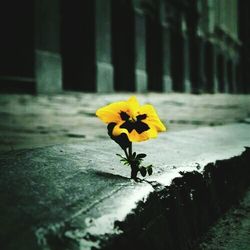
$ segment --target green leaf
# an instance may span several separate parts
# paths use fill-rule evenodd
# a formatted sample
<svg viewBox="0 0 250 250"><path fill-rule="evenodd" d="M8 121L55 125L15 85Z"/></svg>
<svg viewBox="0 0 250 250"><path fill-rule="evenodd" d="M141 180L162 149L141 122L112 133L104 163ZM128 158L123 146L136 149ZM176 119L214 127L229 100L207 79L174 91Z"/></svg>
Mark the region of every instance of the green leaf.
<svg viewBox="0 0 250 250"><path fill-rule="evenodd" d="M148 166L147 169L148 175L152 175L153 172L152 165Z"/></svg>
<svg viewBox="0 0 250 250"><path fill-rule="evenodd" d="M120 154L115 154L121 158L125 158Z"/></svg>
<svg viewBox="0 0 250 250"><path fill-rule="evenodd" d="M145 167L141 167L140 170L139 170L142 176L145 177L147 172Z"/></svg>
<svg viewBox="0 0 250 250"><path fill-rule="evenodd" d="M125 165L130 165L129 161L126 159L122 159L119 161Z"/></svg>
<svg viewBox="0 0 250 250"><path fill-rule="evenodd" d="M143 153L139 154L135 157L138 159L141 159L146 157L147 155Z"/></svg>
<svg viewBox="0 0 250 250"><path fill-rule="evenodd" d="M136 153L135 151L132 155L133 158L136 158Z"/></svg>

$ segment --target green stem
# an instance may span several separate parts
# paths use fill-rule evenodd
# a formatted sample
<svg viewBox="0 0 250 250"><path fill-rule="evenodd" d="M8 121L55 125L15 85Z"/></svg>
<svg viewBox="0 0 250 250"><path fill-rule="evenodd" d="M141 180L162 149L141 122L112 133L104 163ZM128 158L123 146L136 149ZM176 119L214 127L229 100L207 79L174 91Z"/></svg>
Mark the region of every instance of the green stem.
<svg viewBox="0 0 250 250"><path fill-rule="evenodd" d="M126 149L124 149L124 150L127 160L129 160L129 156L128 153Z"/></svg>
<svg viewBox="0 0 250 250"><path fill-rule="evenodd" d="M137 175L138 171L137 167L132 164L131 167L131 179L137 180Z"/></svg>
<svg viewBox="0 0 250 250"><path fill-rule="evenodd" d="M132 142L129 147L129 156L132 156Z"/></svg>
<svg viewBox="0 0 250 250"><path fill-rule="evenodd" d="M131 178L135 180L137 180L138 167L137 167L136 163L133 158L132 155L133 155L132 144L132 142L129 147L129 159L131 170Z"/></svg>

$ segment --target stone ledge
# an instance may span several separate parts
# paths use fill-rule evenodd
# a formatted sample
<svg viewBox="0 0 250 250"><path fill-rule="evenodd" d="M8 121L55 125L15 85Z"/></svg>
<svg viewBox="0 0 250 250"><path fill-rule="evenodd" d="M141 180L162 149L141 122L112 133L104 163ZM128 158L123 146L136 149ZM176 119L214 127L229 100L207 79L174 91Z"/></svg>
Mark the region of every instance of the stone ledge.
<svg viewBox="0 0 250 250"><path fill-rule="evenodd" d="M250 150L244 147L250 146L249 124L236 124L231 125L164 134L156 141L152 140L135 146L136 152L147 152L149 162L155 164L155 174L140 183L136 183L129 180L129 169L118 166L119 162L114 153L119 151L119 147L110 141L102 141L85 145L58 145L31 150L22 150L0 155L1 174L0 179L0 197L1 202L0 211L0 243L6 250L11 249L25 250L30 249L122 249L190 249L196 240L218 216L242 195L250 180Z"/></svg>

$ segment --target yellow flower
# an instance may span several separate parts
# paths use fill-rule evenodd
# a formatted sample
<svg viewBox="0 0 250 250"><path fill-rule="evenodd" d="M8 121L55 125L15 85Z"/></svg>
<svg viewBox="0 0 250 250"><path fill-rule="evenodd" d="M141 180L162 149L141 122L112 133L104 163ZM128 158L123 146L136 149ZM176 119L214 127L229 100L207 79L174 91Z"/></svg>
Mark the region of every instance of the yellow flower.
<svg viewBox="0 0 250 250"><path fill-rule="evenodd" d="M128 136L129 141L134 142L138 142L148 140L148 139L157 137L158 132L162 132L166 130L165 126L163 124L160 120L153 106L148 104L140 106L135 96L131 96L127 101L123 101L112 103L97 110L96 114L103 122L108 124L113 123L117 124L113 127L112 135L116 137L124 133Z"/></svg>

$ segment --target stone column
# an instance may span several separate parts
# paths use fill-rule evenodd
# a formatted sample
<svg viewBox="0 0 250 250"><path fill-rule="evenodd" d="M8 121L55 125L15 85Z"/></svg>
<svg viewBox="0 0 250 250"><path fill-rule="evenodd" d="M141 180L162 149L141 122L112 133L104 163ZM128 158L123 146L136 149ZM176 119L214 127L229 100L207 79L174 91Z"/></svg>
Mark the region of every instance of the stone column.
<svg viewBox="0 0 250 250"><path fill-rule="evenodd" d="M184 82L183 91L187 93L191 93L191 87L190 70L190 51L189 40L187 31L186 27L186 23L184 19L182 20L183 24L182 36L183 50L183 80Z"/></svg>
<svg viewBox="0 0 250 250"><path fill-rule="evenodd" d="M238 63L237 60L233 60L232 63L232 89L233 93L238 93L239 89L238 90L237 75L237 67Z"/></svg>
<svg viewBox="0 0 250 250"><path fill-rule="evenodd" d="M190 53L189 58L190 72L191 88L191 92L194 93L200 93L201 76L200 71L201 71L200 54L200 43L198 31L198 27L200 15L198 10L197 1L190 1L192 2L188 3L187 10L186 15L187 13L187 32L188 36L187 37L189 41L189 49Z"/></svg>
<svg viewBox="0 0 250 250"><path fill-rule="evenodd" d="M197 41L194 33L190 33L188 37L189 39L189 50L193 52L190 55L190 68L191 88L191 92L194 93L198 93L198 79L197 74L198 60L198 56Z"/></svg>
<svg viewBox="0 0 250 250"><path fill-rule="evenodd" d="M159 92L162 91L163 71L163 51L162 30L162 26L159 13L160 9L160 4L159 0L155 0L154 2L150 2L151 5L144 3L144 7L146 16L146 59L147 81L147 86L149 91L155 91Z"/></svg>
<svg viewBox="0 0 250 250"><path fill-rule="evenodd" d="M144 13L140 5L140 1L138 0L133 0L134 16L134 35L135 63L135 90L138 92L146 92L147 90L147 83L146 62L146 21Z"/></svg>
<svg viewBox="0 0 250 250"><path fill-rule="evenodd" d="M133 10L131 1L116 0L112 0L112 59L114 70L114 87L115 91L135 91L134 80L134 40L133 35L134 31Z"/></svg>
<svg viewBox="0 0 250 250"><path fill-rule="evenodd" d="M96 86L97 92L113 92L113 71L111 45L111 0L95 0L95 21L96 53Z"/></svg>
<svg viewBox="0 0 250 250"><path fill-rule="evenodd" d="M207 40L205 46L205 68L206 78L206 82L205 89L204 87L205 92L214 93L218 93L219 91L219 78L220 76L218 70L218 59L219 51L218 46L214 40Z"/></svg>
<svg viewBox="0 0 250 250"><path fill-rule="evenodd" d="M206 80L204 88L204 91L208 93L213 93L214 91L214 66L213 68L214 56L213 49L211 41L207 40L205 44L205 68Z"/></svg>
<svg viewBox="0 0 250 250"><path fill-rule="evenodd" d="M172 79L170 68L171 64L171 55L170 38L171 34L170 29L167 25L163 23L162 28L162 33L163 51L162 55L163 57L163 86L162 88L163 92L171 92L173 88L173 84Z"/></svg>
<svg viewBox="0 0 250 250"><path fill-rule="evenodd" d="M198 93L202 93L204 89L206 79L205 76L204 66L205 68L204 61L204 51L205 51L204 47L205 47L203 39L200 37L192 35L191 39L190 40L190 52L191 50L190 59L191 74L192 88L192 92L197 94Z"/></svg>
<svg viewBox="0 0 250 250"><path fill-rule="evenodd" d="M196 38L198 39L198 61L199 67L197 64L198 68L198 88L199 93L200 93L204 92L206 87L205 86L207 85L207 81L205 71L205 39L201 36Z"/></svg>
<svg viewBox="0 0 250 250"><path fill-rule="evenodd" d="M222 49L218 49L217 58L217 63L216 68L217 66L218 83L218 89L220 93L224 93L225 91L225 59L222 51L220 50Z"/></svg>
<svg viewBox="0 0 250 250"><path fill-rule="evenodd" d="M227 69L228 75L228 79L229 93L237 93L238 89L237 88L237 56L234 54L232 54L230 58L228 60L228 65L227 63L228 68Z"/></svg>
<svg viewBox="0 0 250 250"><path fill-rule="evenodd" d="M211 89L213 93L218 93L219 91L219 86L218 71L217 62L218 64L217 59L218 59L217 56L218 56L217 54L218 50L217 52L217 46L213 41L211 49L212 59L212 68L213 76L212 74L213 80L213 82L212 89Z"/></svg>
<svg viewBox="0 0 250 250"><path fill-rule="evenodd" d="M224 93L228 93L230 92L229 81L230 80L228 76L229 72L229 68L228 59L229 61L227 54L226 56L226 52L225 51L223 57L224 61L223 59L224 67L224 73L223 71L224 75L223 77L224 79Z"/></svg>
<svg viewBox="0 0 250 250"><path fill-rule="evenodd" d="M234 93L233 82L233 74L232 70L233 66L232 62L232 58L228 58L227 63L227 74L228 88L228 92L230 93Z"/></svg>
<svg viewBox="0 0 250 250"><path fill-rule="evenodd" d="M182 22L182 13L179 5L173 5L170 10L171 10L171 34L170 38L171 54L171 73L173 81L173 91L179 92L183 92L184 88L184 48L183 43Z"/></svg>
<svg viewBox="0 0 250 250"><path fill-rule="evenodd" d="M35 88L37 93L51 93L61 91L62 87L62 73L61 66L60 43L60 35L59 31L60 19L60 0L49 1L51 0L42 0L44 1L35 0L35 66L35 78L36 86Z"/></svg>
<svg viewBox="0 0 250 250"><path fill-rule="evenodd" d="M172 84L173 84L171 74L171 50L170 35L171 37L170 23L168 19L165 6L165 2L162 0L160 2L160 18L162 33L162 72L163 76L162 77L162 91L165 92L171 92L173 87Z"/></svg>

